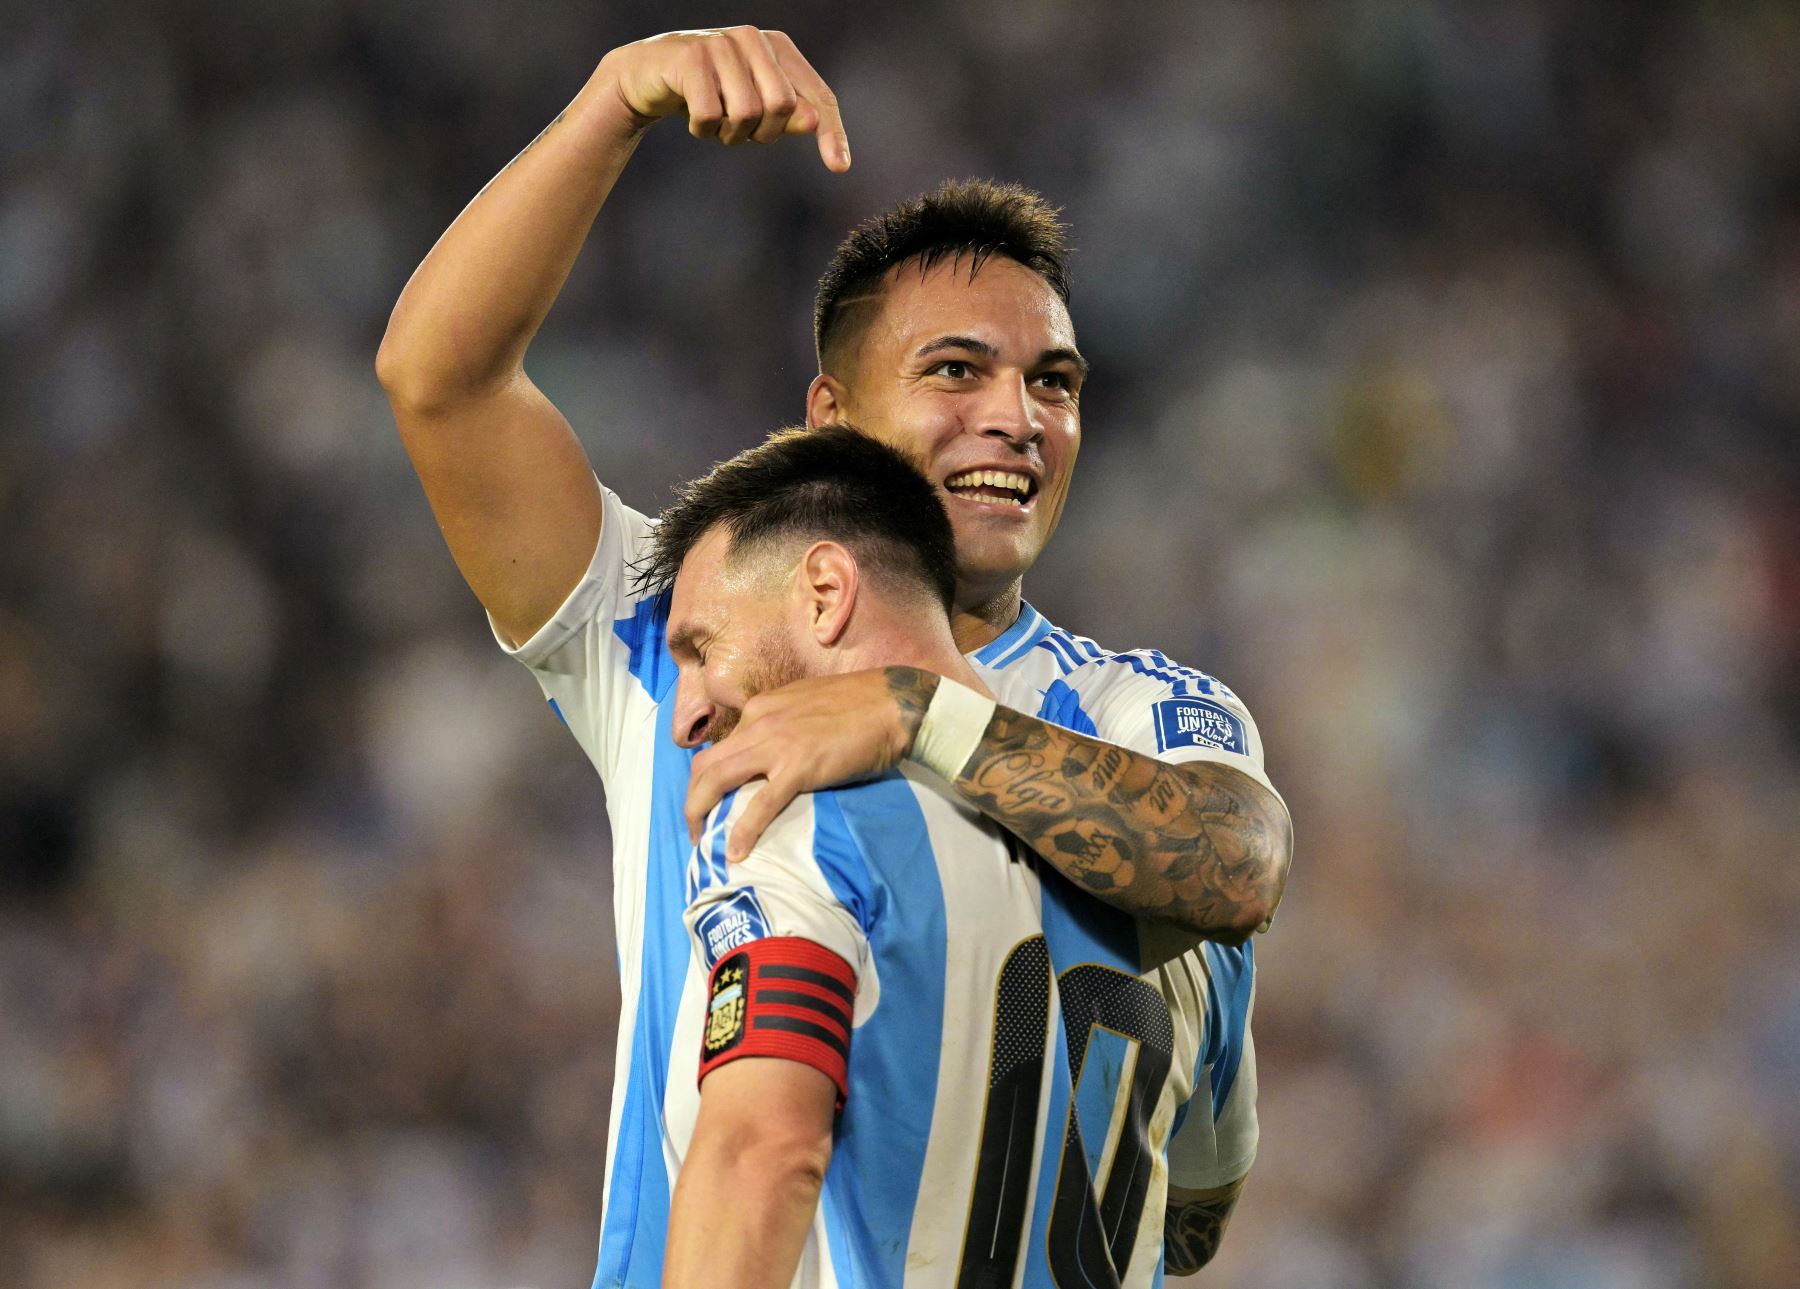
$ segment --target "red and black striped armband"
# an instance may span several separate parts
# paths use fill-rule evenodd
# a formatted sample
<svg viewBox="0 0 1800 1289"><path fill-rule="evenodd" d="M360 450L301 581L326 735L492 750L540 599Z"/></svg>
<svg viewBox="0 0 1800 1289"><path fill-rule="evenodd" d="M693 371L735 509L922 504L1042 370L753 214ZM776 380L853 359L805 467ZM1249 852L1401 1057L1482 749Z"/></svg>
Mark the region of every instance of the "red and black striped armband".
<svg viewBox="0 0 1800 1289"><path fill-rule="evenodd" d="M855 973L841 957L816 943L799 937L770 937L749 942L720 960L711 973L699 1071L701 1081L716 1067L746 1056L777 1057L801 1062L824 1072L836 1084L840 1111L847 1095L847 1071L855 988Z"/></svg>

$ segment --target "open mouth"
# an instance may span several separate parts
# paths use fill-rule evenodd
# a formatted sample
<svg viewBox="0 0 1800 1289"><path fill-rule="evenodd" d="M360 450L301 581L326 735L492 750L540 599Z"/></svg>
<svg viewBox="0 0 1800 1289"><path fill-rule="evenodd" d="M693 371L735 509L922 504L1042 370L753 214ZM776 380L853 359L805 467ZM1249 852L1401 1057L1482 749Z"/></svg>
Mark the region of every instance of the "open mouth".
<svg viewBox="0 0 1800 1289"><path fill-rule="evenodd" d="M1014 472L982 469L966 471L945 479L944 488L954 496L968 500L1023 508L1031 501L1037 487L1028 476Z"/></svg>

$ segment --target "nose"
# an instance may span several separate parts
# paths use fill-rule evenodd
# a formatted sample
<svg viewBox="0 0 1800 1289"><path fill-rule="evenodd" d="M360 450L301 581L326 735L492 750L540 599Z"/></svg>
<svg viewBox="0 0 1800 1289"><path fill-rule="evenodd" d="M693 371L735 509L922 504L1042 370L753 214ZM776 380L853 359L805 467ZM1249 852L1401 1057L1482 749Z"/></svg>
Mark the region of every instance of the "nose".
<svg viewBox="0 0 1800 1289"><path fill-rule="evenodd" d="M1029 393L1024 372L1005 374L989 383L979 410L979 430L982 435L1004 438L1017 445L1033 444L1044 436L1040 407Z"/></svg>
<svg viewBox="0 0 1800 1289"><path fill-rule="evenodd" d="M672 718L673 734L677 745L683 748L695 748L707 742L717 710L716 705L707 698L701 678L684 667L678 675L676 701Z"/></svg>

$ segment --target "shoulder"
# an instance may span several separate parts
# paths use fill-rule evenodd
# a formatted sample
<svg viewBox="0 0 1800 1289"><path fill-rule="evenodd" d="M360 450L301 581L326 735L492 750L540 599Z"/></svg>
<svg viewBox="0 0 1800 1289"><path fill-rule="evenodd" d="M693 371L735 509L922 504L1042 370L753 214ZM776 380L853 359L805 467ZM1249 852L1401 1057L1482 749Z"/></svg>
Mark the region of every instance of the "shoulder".
<svg viewBox="0 0 1800 1289"><path fill-rule="evenodd" d="M1003 700L1019 706L1025 696L1038 700L1036 715L1078 729L1084 716L1096 720L1102 709L1185 700L1184 719L1210 712L1208 733L1226 746L1246 740L1223 737L1227 727L1244 725L1250 717L1243 701L1224 681L1204 670L1181 663L1157 648L1111 649L1061 628L1054 628L995 679ZM1169 709L1169 720L1176 721L1175 709Z"/></svg>
<svg viewBox="0 0 1800 1289"><path fill-rule="evenodd" d="M1197 695L1239 701L1226 685L1208 672L1174 661L1160 650L1151 648L1115 649L1052 623L1026 605L1032 629L1021 633L1004 649L986 648L974 659L979 667L1003 684L1032 683L1041 692L1057 681L1083 691L1131 684L1133 680L1162 686L1175 696Z"/></svg>
<svg viewBox="0 0 1800 1289"><path fill-rule="evenodd" d="M784 873L831 892L837 900L857 910L869 899L874 885L874 858L914 831L919 812L911 782L897 770L871 780L798 794L776 815L739 868L749 875ZM708 887L728 881L729 868L725 856L728 834L751 801L768 785L758 778L730 793L715 807L695 848L689 872L689 899Z"/></svg>
<svg viewBox="0 0 1800 1289"><path fill-rule="evenodd" d="M917 786L898 767L873 778L812 793L811 814L812 845L822 862L867 871L874 857L902 837L918 829L922 817Z"/></svg>

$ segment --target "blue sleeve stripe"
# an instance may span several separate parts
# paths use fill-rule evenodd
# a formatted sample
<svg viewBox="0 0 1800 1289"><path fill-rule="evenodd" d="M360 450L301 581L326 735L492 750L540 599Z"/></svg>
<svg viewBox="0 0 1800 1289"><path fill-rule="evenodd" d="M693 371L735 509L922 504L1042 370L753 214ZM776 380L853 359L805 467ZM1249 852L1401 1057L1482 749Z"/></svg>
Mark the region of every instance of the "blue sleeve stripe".
<svg viewBox="0 0 1800 1289"><path fill-rule="evenodd" d="M1206 941L1202 946L1211 974L1208 1007L1208 1033L1205 1048L1206 1064L1211 1066L1212 1111L1215 1122L1222 1113L1236 1077L1242 1055L1254 974L1254 943L1247 940L1241 947L1232 947Z"/></svg>
<svg viewBox="0 0 1800 1289"><path fill-rule="evenodd" d="M1092 719L1081 705L1079 693L1063 680L1055 680L1044 692L1037 717L1084 735L1097 736L1097 729Z"/></svg>
<svg viewBox="0 0 1800 1289"><path fill-rule="evenodd" d="M1048 651L1056 660L1061 674L1066 675L1080 666L1083 662L1068 642L1066 633L1059 629L1049 632L1038 645Z"/></svg>

